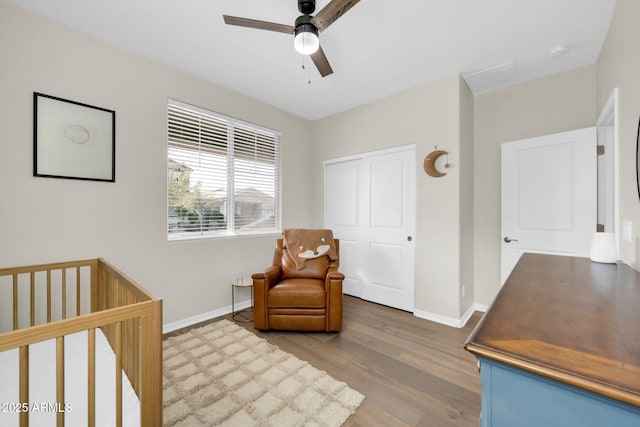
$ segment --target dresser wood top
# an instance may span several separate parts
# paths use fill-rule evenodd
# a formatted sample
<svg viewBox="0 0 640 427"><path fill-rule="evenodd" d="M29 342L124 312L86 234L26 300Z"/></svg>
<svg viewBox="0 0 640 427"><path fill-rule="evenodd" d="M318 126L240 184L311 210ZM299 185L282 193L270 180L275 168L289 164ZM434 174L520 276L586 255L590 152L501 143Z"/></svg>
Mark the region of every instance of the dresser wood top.
<svg viewBox="0 0 640 427"><path fill-rule="evenodd" d="M592 262L587 258L532 254L524 254L487 312L467 341L465 348L474 354L498 361L629 403L640 406L640 274L625 264L604 264Z"/></svg>

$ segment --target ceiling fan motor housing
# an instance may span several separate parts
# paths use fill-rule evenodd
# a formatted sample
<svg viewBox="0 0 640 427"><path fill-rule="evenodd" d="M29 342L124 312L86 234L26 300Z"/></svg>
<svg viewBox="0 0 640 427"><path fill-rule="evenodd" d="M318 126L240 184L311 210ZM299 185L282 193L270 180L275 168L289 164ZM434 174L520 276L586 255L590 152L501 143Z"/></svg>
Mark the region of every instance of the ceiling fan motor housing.
<svg viewBox="0 0 640 427"><path fill-rule="evenodd" d="M312 14L315 10L315 0L298 0L298 7L299 11L303 14L308 15Z"/></svg>
<svg viewBox="0 0 640 427"><path fill-rule="evenodd" d="M318 31L314 24L311 22L312 16L304 14L298 17L295 22L295 34L298 34L300 32L310 32L318 35Z"/></svg>

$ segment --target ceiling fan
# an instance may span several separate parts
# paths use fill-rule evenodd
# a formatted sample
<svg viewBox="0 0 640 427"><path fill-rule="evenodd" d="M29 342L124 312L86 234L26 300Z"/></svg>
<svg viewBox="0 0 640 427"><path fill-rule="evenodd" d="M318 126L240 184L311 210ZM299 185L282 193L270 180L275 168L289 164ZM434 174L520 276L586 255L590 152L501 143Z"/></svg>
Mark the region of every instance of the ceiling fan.
<svg viewBox="0 0 640 427"><path fill-rule="evenodd" d="M326 29L351 8L360 0L332 0L319 12L314 16L310 16L315 10L315 0L298 0L298 11L303 14L297 18L294 26L232 16L222 15L226 24L272 31L295 35L294 46L297 51L303 54L310 55L312 60L322 77L332 74L333 71L319 43L318 34Z"/></svg>

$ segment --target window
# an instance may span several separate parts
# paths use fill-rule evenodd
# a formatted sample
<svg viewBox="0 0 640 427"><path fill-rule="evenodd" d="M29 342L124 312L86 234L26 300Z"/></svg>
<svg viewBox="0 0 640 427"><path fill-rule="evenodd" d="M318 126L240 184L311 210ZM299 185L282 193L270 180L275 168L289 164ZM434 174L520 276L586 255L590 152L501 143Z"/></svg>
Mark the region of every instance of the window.
<svg viewBox="0 0 640 427"><path fill-rule="evenodd" d="M279 198L279 132L264 128L173 100L168 101L168 157L167 170L168 236L169 240L185 239L202 236L221 236L272 233L280 231Z"/></svg>

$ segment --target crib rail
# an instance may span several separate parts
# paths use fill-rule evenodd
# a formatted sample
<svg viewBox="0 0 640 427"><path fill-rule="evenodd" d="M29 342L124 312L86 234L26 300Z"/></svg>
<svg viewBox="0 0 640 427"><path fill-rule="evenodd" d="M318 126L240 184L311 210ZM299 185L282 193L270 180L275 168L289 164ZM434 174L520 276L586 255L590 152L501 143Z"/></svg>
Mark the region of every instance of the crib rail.
<svg viewBox="0 0 640 427"><path fill-rule="evenodd" d="M56 339L56 375L57 379L56 400L58 405L64 405L64 340L66 335L88 330L88 425L95 425L95 329L100 327L114 351L116 362L116 421L122 423L122 372L124 371L140 400L141 426L162 426L162 356L161 352L162 314L162 301L155 298L142 287L111 265L101 259L89 260L0 269L0 278L9 275L12 289L13 325L10 331L0 334L0 351L19 348L20 384L19 397L22 404L29 405L29 345L51 339ZM27 426L29 412L20 412L20 426ZM45 319L37 319L36 314L44 303L46 314ZM64 413L59 411L57 425L64 426ZM21 317L29 319L27 328L20 321ZM83 298L88 301L89 309L83 309ZM28 310L28 316L21 316L21 310ZM20 301L28 293L28 302Z"/></svg>
<svg viewBox="0 0 640 427"><path fill-rule="evenodd" d="M86 285L83 285L83 272L92 271L98 266L99 260L92 259L78 261L6 268L0 269L0 277L11 277L12 303L12 329L16 330L22 327L28 327L76 316L81 314L81 304L83 293L89 294L91 278L85 278ZM36 302L45 303L46 309L37 310ZM46 317L40 320L36 319L36 313L46 313ZM22 295L27 294L28 302L19 296L21 288L25 291ZM20 323L20 314L26 312L24 319L29 319ZM57 319L53 315L54 311L58 314ZM58 287L58 292L54 292L54 287Z"/></svg>

